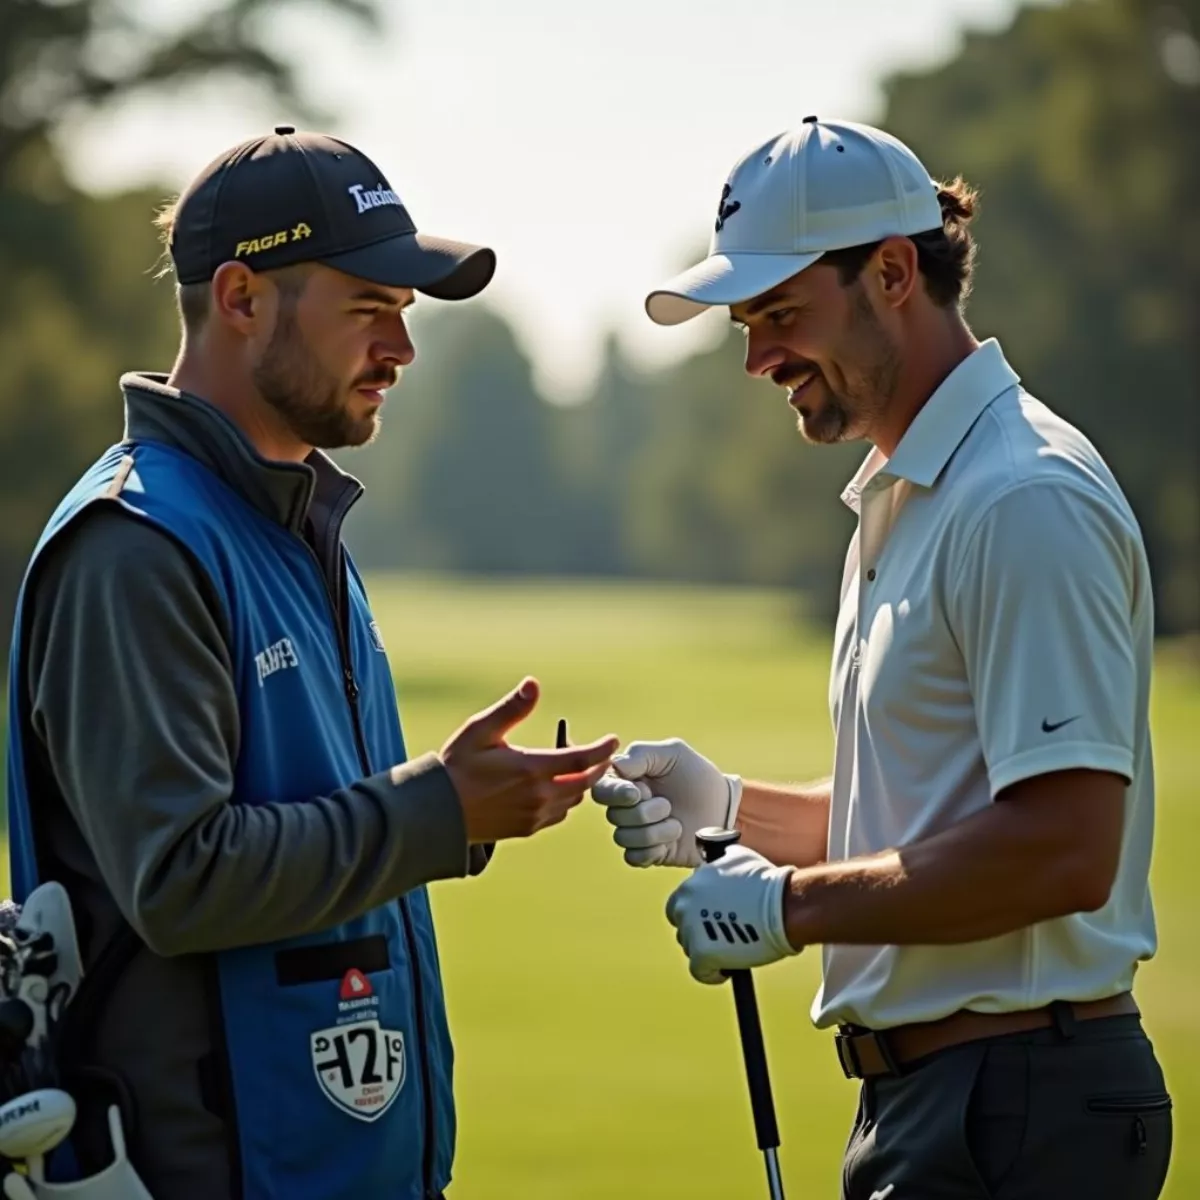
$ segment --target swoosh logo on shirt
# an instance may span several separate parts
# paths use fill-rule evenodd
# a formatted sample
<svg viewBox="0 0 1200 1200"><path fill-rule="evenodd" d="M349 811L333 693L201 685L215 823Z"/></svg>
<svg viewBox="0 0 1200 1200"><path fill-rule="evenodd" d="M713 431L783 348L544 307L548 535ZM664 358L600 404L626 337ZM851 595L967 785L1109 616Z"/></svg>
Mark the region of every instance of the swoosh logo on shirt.
<svg viewBox="0 0 1200 1200"><path fill-rule="evenodd" d="M1051 733L1079 719L1083 715L1081 714L1066 719L1052 724L1044 717L1041 725L1042 731L1046 733Z"/></svg>

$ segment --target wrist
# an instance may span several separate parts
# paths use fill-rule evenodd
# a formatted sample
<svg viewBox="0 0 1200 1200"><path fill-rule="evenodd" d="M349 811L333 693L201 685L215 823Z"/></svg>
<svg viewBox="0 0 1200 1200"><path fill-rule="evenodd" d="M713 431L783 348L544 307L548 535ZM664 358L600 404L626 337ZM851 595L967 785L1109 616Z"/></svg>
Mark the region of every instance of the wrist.
<svg viewBox="0 0 1200 1200"><path fill-rule="evenodd" d="M772 875L779 881L778 892L772 903L772 913L774 920L767 926L770 939L780 954L798 954L804 947L805 943L793 941L788 929L789 898L791 891L791 878L796 869L788 867L773 868Z"/></svg>
<svg viewBox="0 0 1200 1200"><path fill-rule="evenodd" d="M817 916L813 893L808 876L809 872L794 867L791 872L783 896L783 919L784 935L789 944L797 950L810 945L822 944L823 940L817 927Z"/></svg>
<svg viewBox="0 0 1200 1200"><path fill-rule="evenodd" d="M727 786L727 805L726 812L722 827L730 830L735 829L740 807L743 790L743 780L739 775L725 774L724 776Z"/></svg>

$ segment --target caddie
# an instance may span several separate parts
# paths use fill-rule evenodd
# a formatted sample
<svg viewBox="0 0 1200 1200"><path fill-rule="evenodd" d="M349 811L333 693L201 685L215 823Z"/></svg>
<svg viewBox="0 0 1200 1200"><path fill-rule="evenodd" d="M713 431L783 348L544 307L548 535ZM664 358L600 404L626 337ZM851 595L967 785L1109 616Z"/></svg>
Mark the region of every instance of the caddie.
<svg viewBox="0 0 1200 1200"><path fill-rule="evenodd" d="M388 391L415 356L405 317L418 293L454 302L478 295L496 269L492 250L418 232L401 196L369 157L339 139L282 126L220 154L161 215L182 317L182 342L171 373L124 374L125 434L88 469L50 518L25 575L12 647L8 731L9 836L15 899L49 878L67 887L78 926L86 976L67 1013L75 1030L64 1064L79 1087L91 1080L72 1141L77 1171L89 1176L105 1167L108 1101L121 1100L134 1168L157 1200L435 1200L451 1182L456 1141L452 1045L427 884L480 872L498 840L528 836L563 819L607 766L616 738L565 749L525 750L508 745L505 734L534 710L539 688L532 678L462 725L438 752L408 756L384 638L341 532L362 488L323 451L371 441Z"/></svg>

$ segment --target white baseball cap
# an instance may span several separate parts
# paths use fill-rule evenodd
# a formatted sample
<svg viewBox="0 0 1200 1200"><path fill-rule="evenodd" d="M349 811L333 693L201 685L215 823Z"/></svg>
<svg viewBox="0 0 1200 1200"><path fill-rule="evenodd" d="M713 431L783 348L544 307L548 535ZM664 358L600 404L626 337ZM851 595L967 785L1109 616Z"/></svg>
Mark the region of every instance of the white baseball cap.
<svg viewBox="0 0 1200 1200"><path fill-rule="evenodd" d="M774 137L743 156L735 165L723 189L708 257L651 292L646 301L647 314L659 325L675 325L691 319L710 306L739 304L764 293L816 262L827 251L870 243L895 235L911 235L943 227L937 185L913 152L894 136L867 125L808 116L798 128Z"/></svg>

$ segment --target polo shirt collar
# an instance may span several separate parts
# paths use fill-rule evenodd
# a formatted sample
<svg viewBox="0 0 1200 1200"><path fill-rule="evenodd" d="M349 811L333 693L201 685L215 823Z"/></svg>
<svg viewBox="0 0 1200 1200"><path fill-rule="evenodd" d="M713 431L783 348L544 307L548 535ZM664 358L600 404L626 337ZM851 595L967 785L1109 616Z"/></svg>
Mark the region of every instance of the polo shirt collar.
<svg viewBox="0 0 1200 1200"><path fill-rule="evenodd" d="M977 420L993 401L1020 381L1019 376L1007 361L996 338L988 338L950 372L916 415L890 459L886 459L874 446L842 494L842 501L857 512L862 493L872 481L903 479L925 488L932 487Z"/></svg>

